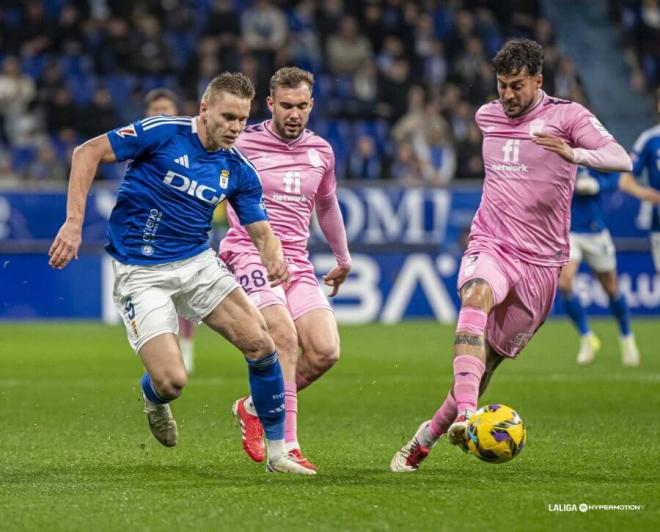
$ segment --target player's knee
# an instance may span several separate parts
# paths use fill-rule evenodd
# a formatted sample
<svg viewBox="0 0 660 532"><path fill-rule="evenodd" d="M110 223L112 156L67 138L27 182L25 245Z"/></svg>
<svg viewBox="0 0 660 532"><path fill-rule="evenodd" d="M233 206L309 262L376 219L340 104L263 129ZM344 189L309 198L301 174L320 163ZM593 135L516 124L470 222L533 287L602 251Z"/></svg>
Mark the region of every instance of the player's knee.
<svg viewBox="0 0 660 532"><path fill-rule="evenodd" d="M248 360L257 360L272 353L275 349L275 345L264 324L255 329L250 336L244 339L239 347L242 351Z"/></svg>
<svg viewBox="0 0 660 532"><path fill-rule="evenodd" d="M313 346L306 354L312 366L318 371L326 371L336 364L340 357L340 350L338 342L325 342Z"/></svg>
<svg viewBox="0 0 660 532"><path fill-rule="evenodd" d="M187 374L184 367L180 369L173 369L165 372L157 376L152 375L152 380L159 394L163 397L169 400L175 399L180 396L187 383Z"/></svg>
<svg viewBox="0 0 660 532"><path fill-rule="evenodd" d="M475 279L468 282L461 288L461 297L462 305L465 306L480 309L486 312L490 311L494 303L491 289L489 284L485 281L481 279Z"/></svg>

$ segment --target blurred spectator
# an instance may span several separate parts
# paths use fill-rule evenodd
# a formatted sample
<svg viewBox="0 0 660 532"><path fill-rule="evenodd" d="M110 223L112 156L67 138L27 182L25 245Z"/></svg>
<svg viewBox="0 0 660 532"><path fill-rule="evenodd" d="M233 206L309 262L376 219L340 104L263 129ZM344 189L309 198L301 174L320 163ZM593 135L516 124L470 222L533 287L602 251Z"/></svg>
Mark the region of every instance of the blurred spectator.
<svg viewBox="0 0 660 532"><path fill-rule="evenodd" d="M576 67L572 59L567 56L560 58L558 70L555 74L555 96L562 98L570 99L572 97L576 94L581 94L583 91L583 85Z"/></svg>
<svg viewBox="0 0 660 532"><path fill-rule="evenodd" d="M0 77L0 140L12 142L17 142L16 121L21 119L28 110L29 105L34 99L36 95L36 88L33 79L21 72L20 66L17 56L7 56L3 62Z"/></svg>
<svg viewBox="0 0 660 532"><path fill-rule="evenodd" d="M133 52L134 68L142 74L161 75L171 72L172 68L172 56L168 46L162 35L160 23L156 17L145 14L137 17L137 29Z"/></svg>
<svg viewBox="0 0 660 532"><path fill-rule="evenodd" d="M84 110L80 119L82 132L88 139L99 135L107 131L114 129L119 125L110 94L105 88L99 88L94 91L92 99L90 103Z"/></svg>
<svg viewBox="0 0 660 532"><path fill-rule="evenodd" d="M273 69L275 55L285 45L288 32L287 22L284 15L280 9L267 0L256 0L252 7L244 11L241 18L242 38L248 50L256 55L261 67L268 73Z"/></svg>
<svg viewBox="0 0 660 532"><path fill-rule="evenodd" d="M346 74L353 75L363 63L372 56L372 50L368 39L363 35L359 31L356 20L350 16L345 16L341 20L338 34L331 35L327 41L326 52L330 72L337 75Z"/></svg>
<svg viewBox="0 0 660 532"><path fill-rule="evenodd" d="M37 148L36 158L24 167L22 172L24 180L30 182L63 182L67 180L68 176L68 170L67 165L58 158L53 146L48 141Z"/></svg>
<svg viewBox="0 0 660 532"><path fill-rule="evenodd" d="M83 126L77 121L79 113L77 108L74 104L71 93L67 87L63 86L56 89L53 96L47 100L45 107L45 113L46 125L48 133L54 136L59 136L63 130L69 129L73 132Z"/></svg>
<svg viewBox="0 0 660 532"><path fill-rule="evenodd" d="M370 135L359 135L355 142L356 146L349 158L348 165L348 179L360 179L373 180L381 178L383 166L381 158L378 153L374 140Z"/></svg>
<svg viewBox="0 0 660 532"><path fill-rule="evenodd" d="M460 178L483 178L484 174L481 145L482 141L481 133L477 125L474 122L469 125L466 137L457 144L457 163L456 176Z"/></svg>
<svg viewBox="0 0 660 532"><path fill-rule="evenodd" d="M407 185L416 185L420 183L420 176L422 171L420 162L411 144L406 142L397 145L395 155L395 159L392 165L391 172L391 176L402 184Z"/></svg>
<svg viewBox="0 0 660 532"><path fill-rule="evenodd" d="M412 84L409 61L404 58L401 58L394 61L391 67L387 71L383 72L379 82L381 98L385 111L385 116L392 122L396 120L406 111L408 91Z"/></svg>

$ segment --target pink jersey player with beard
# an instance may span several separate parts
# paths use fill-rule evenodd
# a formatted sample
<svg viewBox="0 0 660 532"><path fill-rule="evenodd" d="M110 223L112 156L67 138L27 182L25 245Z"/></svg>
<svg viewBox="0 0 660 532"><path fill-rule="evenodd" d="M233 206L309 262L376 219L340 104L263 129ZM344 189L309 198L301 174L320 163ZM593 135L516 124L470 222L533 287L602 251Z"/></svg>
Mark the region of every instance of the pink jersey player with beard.
<svg viewBox="0 0 660 532"><path fill-rule="evenodd" d="M534 134L541 132L561 138L573 148L597 150L616 142L590 111L577 103L551 97L541 91L539 100L523 115L513 118L506 115L499 100L483 105L476 114L476 121L483 134L483 155L485 174L481 203L472 223L468 246L461 265L458 284L459 288L472 279L485 279L490 285L496 305L488 320L487 337L490 344L503 356L516 356L543 322L552 307L560 267L567 262L569 254L568 236L570 224L570 206L574 188L577 165L545 149L534 141Z"/></svg>
<svg viewBox="0 0 660 532"><path fill-rule="evenodd" d="M247 127L238 139L237 146L256 168L261 178L266 208L273 231L280 238L291 276L289 287L271 288L266 278L266 272L254 246L231 206L227 207L230 228L221 245L220 255L259 309L275 304L287 305L293 320L315 308L331 308L319 285L308 257L309 228L312 215L315 209L320 224L339 265L351 265L344 227L336 196L335 158L330 143L307 129L296 140L286 142L272 131L271 120L259 124Z"/></svg>

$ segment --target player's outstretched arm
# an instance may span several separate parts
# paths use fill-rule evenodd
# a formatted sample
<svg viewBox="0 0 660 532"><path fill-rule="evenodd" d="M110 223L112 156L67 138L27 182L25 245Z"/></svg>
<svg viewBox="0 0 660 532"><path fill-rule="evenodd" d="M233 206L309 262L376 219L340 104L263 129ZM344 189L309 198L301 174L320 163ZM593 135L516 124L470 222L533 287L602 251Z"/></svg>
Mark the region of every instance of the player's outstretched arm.
<svg viewBox="0 0 660 532"><path fill-rule="evenodd" d="M660 192L651 187L640 185L632 174L628 173L623 173L619 180L619 189L643 201L647 201L656 204L660 204Z"/></svg>
<svg viewBox="0 0 660 532"><path fill-rule="evenodd" d="M348 248L347 239L344 225L336 194L333 193L326 197L319 197L316 201L316 211L320 227L337 261L337 265L323 277L324 282L327 286L331 286L332 290L329 296L334 297L338 292L341 285L349 275L351 268L351 260Z"/></svg>
<svg viewBox="0 0 660 532"><path fill-rule="evenodd" d="M568 143L559 137L542 132L534 133L534 142L549 151L556 153L567 161L576 164L580 164L605 172L629 172L632 168L632 161L624 148L614 140L599 148L594 149L582 148L571 148Z"/></svg>
<svg viewBox="0 0 660 532"><path fill-rule="evenodd" d="M266 267L269 281L273 287L288 283L289 279L289 273L284 258L280 241L274 234L270 225L267 221L258 221L244 226L253 243L260 254L262 263Z"/></svg>
<svg viewBox="0 0 660 532"><path fill-rule="evenodd" d="M82 227L85 213L86 199L100 162L112 162L116 161L114 153L106 135L104 134L88 141L73 150L67 197L67 214L65 222L58 232L49 250L49 265L54 268L61 269L67 266L73 258L78 259L78 252L82 239Z"/></svg>

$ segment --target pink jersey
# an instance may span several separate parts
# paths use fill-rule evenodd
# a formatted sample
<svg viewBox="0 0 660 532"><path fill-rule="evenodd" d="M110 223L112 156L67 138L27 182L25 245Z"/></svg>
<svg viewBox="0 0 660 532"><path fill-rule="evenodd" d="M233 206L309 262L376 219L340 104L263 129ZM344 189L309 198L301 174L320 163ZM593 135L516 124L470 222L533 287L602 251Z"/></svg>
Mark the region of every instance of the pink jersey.
<svg viewBox="0 0 660 532"><path fill-rule="evenodd" d="M237 145L255 167L260 175L268 217L274 232L281 241L286 256L306 256L310 222L316 199L335 197L336 185L334 153L329 143L309 130L305 130L299 138L287 143L271 130L271 120L247 127L239 138ZM256 253L256 249L232 208L228 204L227 211L230 228L221 244L220 252L230 251L234 253Z"/></svg>
<svg viewBox="0 0 660 532"><path fill-rule="evenodd" d="M499 100L483 105L476 114L476 121L483 134L483 154L485 177L481 202L472 224L470 235L471 248L478 248L478 242L484 240L495 244L521 260L538 265L559 266L567 263L569 248L570 207L574 186L577 166L534 143L532 133L541 131L562 138L572 147L598 149L614 140L592 113L577 103L550 97L542 91L540 101L522 116L512 119L505 114Z"/></svg>

